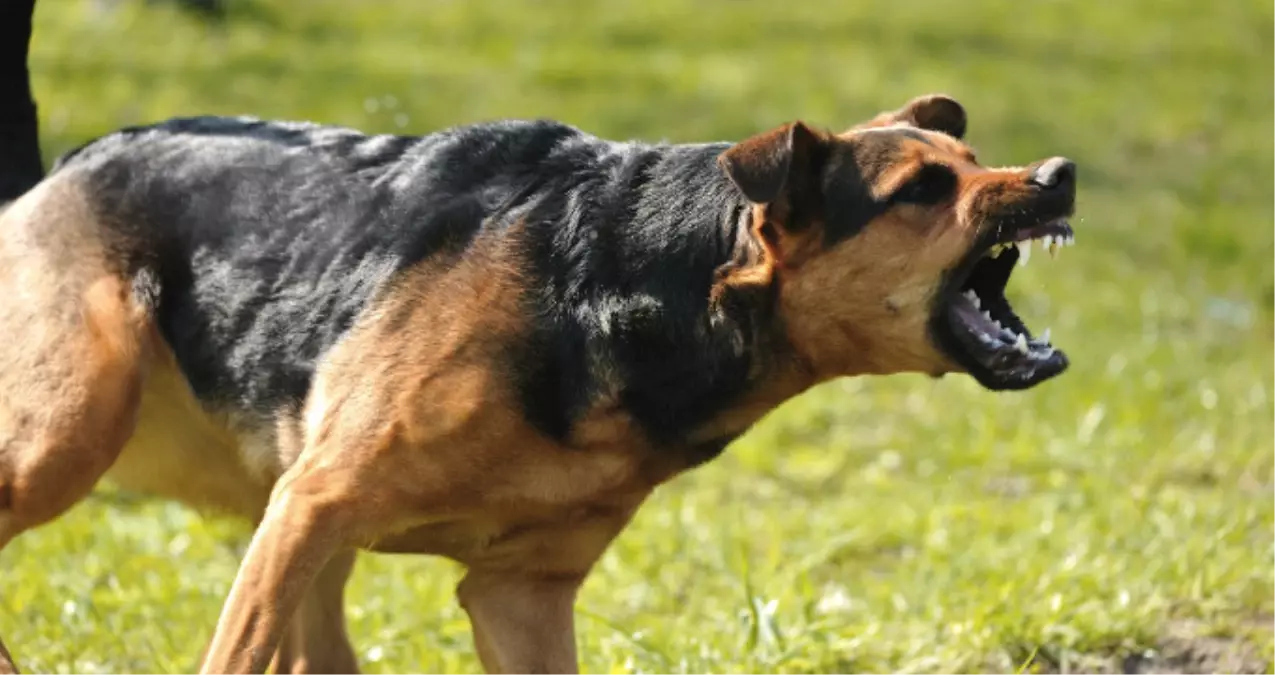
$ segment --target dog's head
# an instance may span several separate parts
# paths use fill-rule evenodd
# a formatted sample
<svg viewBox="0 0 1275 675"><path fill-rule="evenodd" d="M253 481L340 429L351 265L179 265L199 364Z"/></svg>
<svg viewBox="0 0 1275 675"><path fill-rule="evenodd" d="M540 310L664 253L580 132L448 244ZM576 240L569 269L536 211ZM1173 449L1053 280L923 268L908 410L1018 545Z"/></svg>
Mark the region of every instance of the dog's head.
<svg viewBox="0 0 1275 675"><path fill-rule="evenodd" d="M925 96L840 134L825 133L796 122L744 140L720 155L720 165L754 207L753 236L761 248L767 283L777 287L777 320L793 350L822 379L848 374L917 371L935 374L966 371L991 390L1025 389L1061 373L1069 365L1064 353L1050 345L1048 335L1033 336L1012 310L1003 292L1016 263L1026 262L1034 240L1051 253L1072 242L1072 229L1065 219L1075 208L1076 171L1071 161L1056 157L1018 168L985 168L962 141L967 121L962 106L949 97Z"/></svg>

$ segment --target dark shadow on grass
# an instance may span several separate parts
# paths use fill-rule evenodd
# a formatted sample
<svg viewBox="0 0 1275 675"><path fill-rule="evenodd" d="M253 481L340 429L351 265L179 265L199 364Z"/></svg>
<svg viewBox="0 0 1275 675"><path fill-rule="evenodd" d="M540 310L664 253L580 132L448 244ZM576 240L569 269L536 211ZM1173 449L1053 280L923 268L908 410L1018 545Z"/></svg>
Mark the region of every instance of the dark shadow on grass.
<svg viewBox="0 0 1275 675"><path fill-rule="evenodd" d="M1240 635L1213 635L1199 622L1187 620L1171 621L1166 631L1152 639L1153 647L1131 650L1127 645L1117 643L1104 648L1099 644L1086 653L1047 644L1013 643L1004 646L1005 651L1022 673L1062 673L1071 672L1181 675L1191 673L1269 673L1273 664L1261 656L1252 642ZM1258 615L1244 622L1257 630L1270 630L1272 618L1268 615ZM1146 643L1137 638L1121 642Z"/></svg>

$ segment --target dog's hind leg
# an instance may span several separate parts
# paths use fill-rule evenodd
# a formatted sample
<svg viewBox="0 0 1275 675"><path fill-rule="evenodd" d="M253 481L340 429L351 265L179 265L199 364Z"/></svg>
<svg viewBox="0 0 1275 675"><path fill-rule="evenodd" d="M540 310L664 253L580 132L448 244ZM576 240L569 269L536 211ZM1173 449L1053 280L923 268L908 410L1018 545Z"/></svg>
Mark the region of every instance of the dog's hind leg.
<svg viewBox="0 0 1275 675"><path fill-rule="evenodd" d="M63 177L47 180L0 215L0 548L23 531L53 519L87 495L116 458L135 426L147 353L150 319L144 305L135 298L132 282L114 270L83 195L73 183ZM7 653L0 653L0 672L15 669Z"/></svg>

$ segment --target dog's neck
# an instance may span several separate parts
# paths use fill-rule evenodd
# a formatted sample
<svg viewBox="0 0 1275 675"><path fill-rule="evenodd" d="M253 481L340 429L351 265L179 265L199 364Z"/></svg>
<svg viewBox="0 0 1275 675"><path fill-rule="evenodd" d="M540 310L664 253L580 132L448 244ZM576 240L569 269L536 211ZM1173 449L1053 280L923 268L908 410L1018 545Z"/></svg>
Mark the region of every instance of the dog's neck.
<svg viewBox="0 0 1275 675"><path fill-rule="evenodd" d="M738 344L749 355L747 383L734 402L696 431L695 436L707 438L715 435L732 438L741 434L772 409L815 384L816 378L806 363L794 350L788 339L778 309L778 281L768 254L755 236L758 212L751 203L741 202L735 209L727 238L731 242L729 258L719 266L711 293L713 298L710 309L714 314L711 324L735 333Z"/></svg>
<svg viewBox="0 0 1275 675"><path fill-rule="evenodd" d="M550 192L556 196L532 206L525 221L534 250L544 252L533 265L544 291L538 309L545 343L543 376L528 380L523 391L532 415L549 433L568 433L588 410L622 409L656 445L698 461L709 458L771 409L806 386L786 346L787 340L775 312L777 293L770 262L753 233L754 209L717 164L717 156L730 145L643 146L625 143L595 150L611 159L605 170L591 171Z"/></svg>
<svg viewBox="0 0 1275 675"><path fill-rule="evenodd" d="M715 228L720 242L708 308L708 333L704 338L707 343L729 348L729 354L721 357L731 361L730 366L747 370L736 389L718 410L707 416L686 435L690 464L695 465L714 458L732 441L772 410L817 382L811 368L792 350L777 312L778 282L769 255L755 234L761 212L733 189L724 173L718 173L713 179L727 186L732 198L720 207L716 218L700 218L688 226L708 229Z"/></svg>

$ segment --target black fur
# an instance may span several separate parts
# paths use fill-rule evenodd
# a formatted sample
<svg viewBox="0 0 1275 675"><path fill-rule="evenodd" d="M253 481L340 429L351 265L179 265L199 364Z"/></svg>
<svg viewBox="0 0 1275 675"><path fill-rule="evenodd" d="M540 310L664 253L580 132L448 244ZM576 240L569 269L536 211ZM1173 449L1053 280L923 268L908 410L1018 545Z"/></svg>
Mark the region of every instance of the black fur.
<svg viewBox="0 0 1275 675"><path fill-rule="evenodd" d="M726 145L682 146L618 145L584 174L589 177L582 183L549 191L528 217L533 266L540 281L535 355L528 361L543 371L525 380L524 392L537 420L547 429L560 434L595 394L611 380L620 382L619 400L653 438L672 440L727 403L747 382L750 354L731 347L741 325L713 325L708 303L715 270L730 259L746 202L716 166L716 158ZM588 357L595 355L614 372L606 378L596 378ZM736 319L715 317L726 323Z"/></svg>

